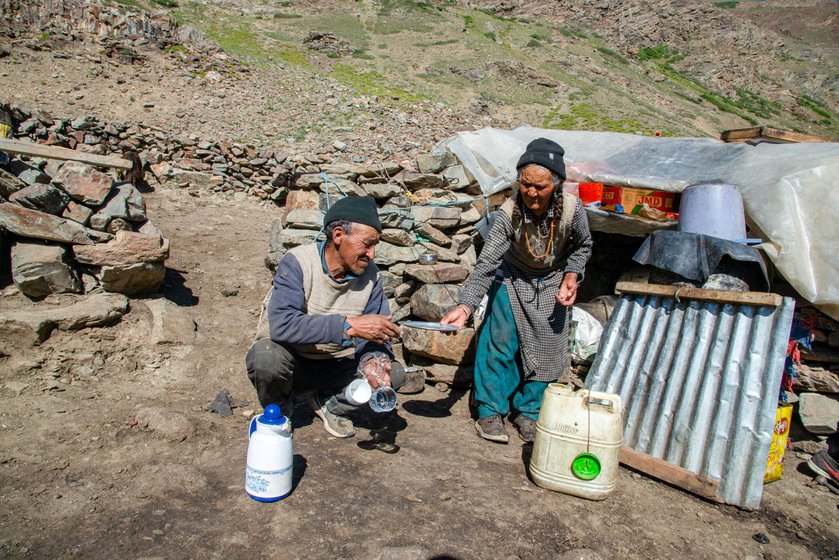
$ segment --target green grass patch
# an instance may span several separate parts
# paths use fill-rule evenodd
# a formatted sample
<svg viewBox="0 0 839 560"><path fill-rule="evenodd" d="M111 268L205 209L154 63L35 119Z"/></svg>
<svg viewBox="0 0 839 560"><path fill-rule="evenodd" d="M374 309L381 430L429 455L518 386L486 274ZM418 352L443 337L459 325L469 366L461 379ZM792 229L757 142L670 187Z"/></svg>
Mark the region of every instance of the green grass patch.
<svg viewBox="0 0 839 560"><path fill-rule="evenodd" d="M334 77L340 82L354 88L359 94L377 96L395 101L418 102L424 99L420 96L401 88L389 86L390 81L377 71L364 72L349 64L335 63L332 69Z"/></svg>
<svg viewBox="0 0 839 560"><path fill-rule="evenodd" d="M273 14L273 19L299 19L303 17L302 15L298 14L278 12Z"/></svg>
<svg viewBox="0 0 839 560"><path fill-rule="evenodd" d="M354 58L368 60L373 60L375 57L367 52L363 49L354 49L352 56Z"/></svg>
<svg viewBox="0 0 839 560"><path fill-rule="evenodd" d="M152 4L167 8L177 8L179 3L175 0L151 0Z"/></svg>
<svg viewBox="0 0 839 560"><path fill-rule="evenodd" d="M483 33L483 36L490 40L494 42L497 40L496 34L492 31L487 31Z"/></svg>
<svg viewBox="0 0 839 560"><path fill-rule="evenodd" d="M144 8L138 1L134 0L113 0L118 4L122 6L135 8L140 9Z"/></svg>
<svg viewBox="0 0 839 560"><path fill-rule="evenodd" d="M257 36L246 22L242 22L237 25L224 20L221 20L210 24L205 31L207 37L214 41L226 52L235 56L248 57L258 59L266 58L266 53L259 41Z"/></svg>
<svg viewBox="0 0 839 560"><path fill-rule="evenodd" d="M183 53L187 51L187 49L184 45L178 44L167 45L163 50L163 52L168 53L174 54Z"/></svg>
<svg viewBox="0 0 839 560"><path fill-rule="evenodd" d="M663 60L665 61L670 59L676 53L670 51L670 48L666 45L661 44L654 47L648 47L640 49L637 54L639 60Z"/></svg>
<svg viewBox="0 0 839 560"><path fill-rule="evenodd" d="M624 57L618 53L606 47L601 46L597 46L596 49L603 54L608 58L614 59L622 64L629 64L629 61Z"/></svg>
<svg viewBox="0 0 839 560"><path fill-rule="evenodd" d="M427 48L435 46L440 46L458 43L460 39L447 39L431 42L425 42L415 43L414 46L422 48ZM388 45L380 45L380 48L384 49Z"/></svg>
<svg viewBox="0 0 839 560"><path fill-rule="evenodd" d="M463 18L463 22L464 28L468 29L472 29L475 28L475 18L472 16L468 15L464 15Z"/></svg>
<svg viewBox="0 0 839 560"><path fill-rule="evenodd" d="M541 125L545 128L568 130L585 130L630 133L645 133L649 134L653 132L651 128L640 123L637 119L630 117L615 117L607 115L601 110L586 102L572 104L568 112L562 112L561 107L556 107L547 114Z"/></svg>
<svg viewBox="0 0 839 560"><path fill-rule="evenodd" d="M747 90L742 88L734 88L738 95L736 103L739 107L756 115L765 118L770 118L774 115L780 114L781 106Z"/></svg>
<svg viewBox="0 0 839 560"><path fill-rule="evenodd" d="M563 36L567 37L588 38L588 34L584 31L576 28L563 27L559 29Z"/></svg>
<svg viewBox="0 0 839 560"><path fill-rule="evenodd" d="M524 46L534 48L542 47L543 43L536 39L532 39Z"/></svg>
<svg viewBox="0 0 839 560"><path fill-rule="evenodd" d="M829 121L833 119L833 114L818 103L814 98L804 95L798 99L798 105L805 107L809 109L818 115L826 119Z"/></svg>
<svg viewBox="0 0 839 560"><path fill-rule="evenodd" d="M733 0L729 1L723 1L715 2L714 5L719 8L727 9L731 9L736 8L738 2L736 0Z"/></svg>

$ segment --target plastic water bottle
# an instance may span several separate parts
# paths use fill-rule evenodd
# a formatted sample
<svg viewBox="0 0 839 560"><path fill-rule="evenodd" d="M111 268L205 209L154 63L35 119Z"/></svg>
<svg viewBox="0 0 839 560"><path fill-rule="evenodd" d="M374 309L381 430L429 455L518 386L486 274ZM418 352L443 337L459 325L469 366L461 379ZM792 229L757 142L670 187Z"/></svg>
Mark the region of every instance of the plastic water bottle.
<svg viewBox="0 0 839 560"><path fill-rule="evenodd" d="M395 409L397 402L397 396L395 391L391 387L381 386L372 392L372 394L369 403L372 410L378 413L388 412Z"/></svg>
<svg viewBox="0 0 839 560"><path fill-rule="evenodd" d="M293 456L291 426L289 421L281 412L278 405L268 405L263 414L252 419L249 428L249 444L247 454L246 479L246 491L252 499L262 502L275 502L289 495L292 488L292 476Z"/></svg>
<svg viewBox="0 0 839 560"><path fill-rule="evenodd" d="M384 353L378 352L374 352L365 356L359 364L358 372L362 375L373 379L380 380L387 371L387 365L391 361ZM388 412L395 409L397 402L396 392L389 386L380 385L373 391L369 400L369 404L372 410L378 413Z"/></svg>

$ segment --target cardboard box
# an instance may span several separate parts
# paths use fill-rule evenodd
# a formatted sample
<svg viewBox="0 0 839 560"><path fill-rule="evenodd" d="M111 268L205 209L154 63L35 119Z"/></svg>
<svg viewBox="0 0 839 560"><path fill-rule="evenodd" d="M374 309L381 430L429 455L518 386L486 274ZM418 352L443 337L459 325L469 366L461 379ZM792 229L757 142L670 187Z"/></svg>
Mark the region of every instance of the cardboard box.
<svg viewBox="0 0 839 560"><path fill-rule="evenodd" d="M764 483L772 482L781 478L782 474L783 461L788 442L793 405L789 404L780 404L777 408L772 440L766 469L764 479Z"/></svg>
<svg viewBox="0 0 839 560"><path fill-rule="evenodd" d="M624 187L604 186L602 197L602 209L609 210L630 214L638 215L645 204L653 208L669 214L678 211L676 204L676 193Z"/></svg>

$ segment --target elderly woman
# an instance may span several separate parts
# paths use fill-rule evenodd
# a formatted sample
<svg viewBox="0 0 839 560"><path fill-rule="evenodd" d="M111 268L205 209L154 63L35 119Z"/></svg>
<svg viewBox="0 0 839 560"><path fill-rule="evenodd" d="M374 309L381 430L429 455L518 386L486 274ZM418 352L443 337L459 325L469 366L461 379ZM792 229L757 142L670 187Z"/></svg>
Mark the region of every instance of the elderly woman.
<svg viewBox="0 0 839 560"><path fill-rule="evenodd" d="M517 164L518 176L516 192L500 207L474 270L462 290L458 305L441 319L441 323L463 327L486 293L490 293L485 318L479 333L475 365L474 394L478 416L475 429L487 440L505 443L509 440L503 420L509 413L523 441L530 442L535 438L535 423L547 384L556 380L568 366L568 308L574 303L585 265L591 254L592 241L580 199L562 191L561 186L566 177L562 147L551 140L540 138L530 142Z"/></svg>

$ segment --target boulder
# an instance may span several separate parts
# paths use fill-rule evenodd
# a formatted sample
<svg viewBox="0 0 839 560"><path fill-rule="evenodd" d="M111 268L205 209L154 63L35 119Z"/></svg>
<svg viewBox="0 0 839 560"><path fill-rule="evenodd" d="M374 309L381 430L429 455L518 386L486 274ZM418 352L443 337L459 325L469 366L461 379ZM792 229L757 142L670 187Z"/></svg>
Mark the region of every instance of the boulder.
<svg viewBox="0 0 839 560"><path fill-rule="evenodd" d="M130 183L123 183L115 186L105 203L90 219L91 228L103 231L112 219L119 218L132 222L142 222L146 220L145 202L140 192Z"/></svg>
<svg viewBox="0 0 839 560"><path fill-rule="evenodd" d="M94 211L86 206L75 202L71 200L67 205L61 215L63 218L77 222L83 225L87 224L91 215Z"/></svg>
<svg viewBox="0 0 839 560"><path fill-rule="evenodd" d="M12 194L26 187L27 185L17 177L0 167L0 196L7 198Z"/></svg>
<svg viewBox="0 0 839 560"><path fill-rule="evenodd" d="M424 252L436 254L439 262L458 263L462 262L460 256L456 253L445 248L432 244L423 244Z"/></svg>
<svg viewBox="0 0 839 560"><path fill-rule="evenodd" d="M415 245L415 236L411 233L402 229L396 228L384 228L381 234L381 240L398 246L409 247Z"/></svg>
<svg viewBox="0 0 839 560"><path fill-rule="evenodd" d="M398 185L390 183L366 183L361 188L366 194L378 200L387 199L398 195L404 190Z"/></svg>
<svg viewBox="0 0 839 560"><path fill-rule="evenodd" d="M33 298L38 298L54 293L81 293L82 285L78 276L73 268L67 261L67 249L61 246L17 241L12 248L11 254L12 264L12 274L15 285L27 296Z"/></svg>
<svg viewBox="0 0 839 560"><path fill-rule="evenodd" d="M460 265L447 263L440 263L442 264L428 265L414 264L405 266L405 274L425 284L449 284L461 282L467 278L469 274L469 270L465 267Z"/></svg>
<svg viewBox="0 0 839 560"><path fill-rule="evenodd" d="M459 255L462 255L469 247L473 246L473 240L471 236L466 234L456 234L451 237L451 244L450 249Z"/></svg>
<svg viewBox="0 0 839 560"><path fill-rule="evenodd" d="M73 250L76 260L81 263L99 266L112 265L110 266L127 265L145 262L158 262L166 260L169 255L169 241L158 236L147 235L140 233L121 230L116 233L115 239L106 243L82 246L75 246Z"/></svg>
<svg viewBox="0 0 839 560"><path fill-rule="evenodd" d="M839 396L835 395L825 395L818 393L800 393L799 400L798 410L801 421L806 430L811 433L821 435L828 435L834 432L837 428L837 422L839 422Z"/></svg>
<svg viewBox="0 0 839 560"><path fill-rule="evenodd" d="M285 204L285 213L281 225L286 227L288 214L296 209L309 210L319 210L319 205L320 197L319 193L311 191L293 190L288 193Z"/></svg>
<svg viewBox="0 0 839 560"><path fill-rule="evenodd" d="M324 214L318 210L313 210L296 208L286 213L285 221L287 225L292 228L320 230L323 225Z"/></svg>
<svg viewBox="0 0 839 560"><path fill-rule="evenodd" d="M416 283L412 281L408 281L400 284L395 287L393 292L393 296L397 304L401 305L409 302L412 295L416 287Z"/></svg>
<svg viewBox="0 0 839 560"><path fill-rule="evenodd" d="M274 252L285 251L280 240L280 235L284 229L280 218L274 218L271 223L269 231L269 252Z"/></svg>
<svg viewBox="0 0 839 560"><path fill-rule="evenodd" d="M214 184L211 174L202 172L176 169L170 169L167 176L170 181L186 187L191 186L201 188L211 188Z"/></svg>
<svg viewBox="0 0 839 560"><path fill-rule="evenodd" d="M9 196L9 201L29 209L41 211L53 215L60 215L70 201L68 195L53 185L37 183L17 191Z"/></svg>
<svg viewBox="0 0 839 560"><path fill-rule="evenodd" d="M410 191L414 191L425 188L438 189L446 188L447 184L445 179L437 174L409 172L406 171L397 175L396 180L401 180Z"/></svg>
<svg viewBox="0 0 839 560"><path fill-rule="evenodd" d="M403 347L415 355L423 356L435 361L446 364L457 365L465 363L470 364L474 362L474 347L473 340L475 336L475 330L471 328L465 328L455 332L445 332L407 327L402 327L402 337Z"/></svg>
<svg viewBox="0 0 839 560"><path fill-rule="evenodd" d="M165 275L165 265L161 262L142 262L128 265L108 265L101 268L96 277L103 289L109 292L115 292L128 295L144 293L152 293L158 291L163 282Z"/></svg>
<svg viewBox="0 0 839 560"><path fill-rule="evenodd" d="M421 223L427 223L439 228L449 228L458 226L460 224L461 208L450 206L448 207L415 207L411 209L414 220Z"/></svg>
<svg viewBox="0 0 839 560"><path fill-rule="evenodd" d="M307 230L293 229L289 228L282 231L279 236L280 241L284 247L288 248L308 243L310 243L315 240L318 232L313 230Z"/></svg>
<svg viewBox="0 0 839 560"><path fill-rule="evenodd" d="M426 284L419 288L411 297L411 304L414 315L424 320L433 322L441 320L442 316L454 307L457 303L460 294L461 288L458 286L439 284Z"/></svg>
<svg viewBox="0 0 839 560"><path fill-rule="evenodd" d="M396 288L401 282L401 277L395 275L387 271L381 271L382 288L386 297L393 297Z"/></svg>
<svg viewBox="0 0 839 560"><path fill-rule="evenodd" d="M449 236L435 227L428 223L421 223L416 231L422 236L431 241L435 244L444 247L449 247L452 242Z"/></svg>
<svg viewBox="0 0 839 560"><path fill-rule="evenodd" d="M426 381L433 383L441 382L454 387L470 387L474 378L474 366L471 364L460 364L456 365L437 363L433 360L423 356L417 355L412 357L411 365L423 368L426 373Z"/></svg>
<svg viewBox="0 0 839 560"><path fill-rule="evenodd" d="M39 169L21 161L13 158L10 162L8 167L12 174L16 175L20 181L27 185L42 184L50 184L50 177L44 173Z"/></svg>
<svg viewBox="0 0 839 560"><path fill-rule="evenodd" d="M460 190L469 186L474 180L470 173L461 165L454 165L443 170L441 174L448 184L450 189L455 190Z"/></svg>
<svg viewBox="0 0 839 560"><path fill-rule="evenodd" d="M416 157L417 168L423 173L438 173L446 167L454 163L454 156L450 151L446 150L427 154L422 154Z"/></svg>
<svg viewBox="0 0 839 560"><path fill-rule="evenodd" d="M418 253L413 247L402 247L394 245L385 241L381 241L376 247L376 256L375 260L378 265L383 266L389 266L399 262L403 262L407 263L416 262Z"/></svg>
<svg viewBox="0 0 839 560"><path fill-rule="evenodd" d="M38 211L27 209L12 203L0 203L0 227L19 236L73 244L94 244L94 238L107 239L111 237L107 234L96 234L79 223Z"/></svg>
<svg viewBox="0 0 839 560"><path fill-rule="evenodd" d="M111 176L99 171L93 167L79 162L69 161L63 164L53 180L75 201L92 206L102 205L111 190L114 181Z"/></svg>
<svg viewBox="0 0 839 560"><path fill-rule="evenodd" d="M78 301L70 305L55 307L43 305L31 310L19 310L9 313L0 313L0 332L5 333L0 339L0 350L4 351L15 350L45 341L56 328L67 331L110 324L121 318L128 310L128 300L124 295L116 294L99 293L84 297L80 296Z"/></svg>
<svg viewBox="0 0 839 560"><path fill-rule="evenodd" d="M157 345L176 344L189 345L195 341L197 326L191 315L187 310L164 298L161 297L142 301L152 313L152 326L151 331L145 340L148 344Z"/></svg>

